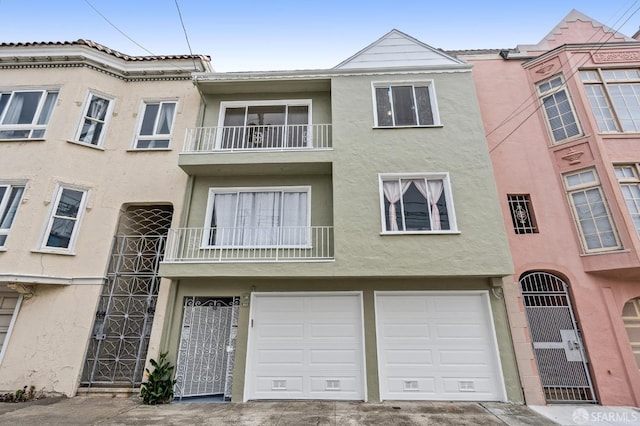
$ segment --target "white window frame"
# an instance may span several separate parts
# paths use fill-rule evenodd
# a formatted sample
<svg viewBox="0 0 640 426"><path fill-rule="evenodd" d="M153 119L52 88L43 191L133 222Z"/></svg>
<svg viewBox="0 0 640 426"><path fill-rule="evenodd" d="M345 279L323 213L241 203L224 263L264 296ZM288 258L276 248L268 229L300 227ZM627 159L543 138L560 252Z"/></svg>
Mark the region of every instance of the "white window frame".
<svg viewBox="0 0 640 426"><path fill-rule="evenodd" d="M201 248L212 249L249 249L280 248L312 248L311 233L311 186L275 186L271 187L215 187L209 188L203 235L201 243ZM212 226L214 198L216 194L243 193L254 193L258 192L297 192L307 192L307 215L306 222L308 229L304 244L284 245L277 244L275 245L221 245L209 244L210 238L209 230ZM285 200L283 196L282 202Z"/></svg>
<svg viewBox="0 0 640 426"><path fill-rule="evenodd" d="M636 187L640 189L640 181L639 164L635 163L636 164L614 164L614 169L622 194L624 200L631 218L632 223L638 235L640 236L640 223L637 223L633 216L639 216L640 208L640 199L628 198L623 189L625 186L630 187ZM635 207L636 212L631 211L629 207L629 203L633 203Z"/></svg>
<svg viewBox="0 0 640 426"><path fill-rule="evenodd" d="M4 108L0 113L0 141L7 141L44 140L49 123L59 99L60 88L54 87L30 87L26 88L0 88L0 96L10 94L10 96ZM9 107L16 93L26 93L29 92L40 92L41 96L36 109L31 123L25 124L3 124L9 109ZM45 105L49 93L56 93L56 97L53 102L49 115L44 124L38 124ZM13 137L3 138L1 134L6 131L23 131L28 132L28 136L24 137ZM33 136L37 132L41 132L41 135Z"/></svg>
<svg viewBox="0 0 640 426"><path fill-rule="evenodd" d="M6 187L7 189L5 192L3 197L0 197L0 221L8 207L8 203L10 194L14 188L18 187L22 187L23 191L18 200L18 205L15 213L14 218L9 228L3 229L0 228L0 236L5 236L4 244L0 243L0 251L5 250L9 239L10 232L16 217L17 217L19 209L27 189L27 181L0 181L0 187Z"/></svg>
<svg viewBox="0 0 640 426"><path fill-rule="evenodd" d="M562 74L557 74L542 81L536 83L536 91L540 104L540 108L542 112L547 129L549 134L551 145L559 145L576 139L583 136L583 132L580 123L578 115L576 111L569 91L565 80ZM561 92L564 92L567 98L568 103L577 129L577 133L562 139L556 140L551 126L551 122L544 104L544 100L549 97L557 94ZM541 88L542 85L549 83L556 79L560 79L561 84L557 87L543 91ZM562 128L566 128L564 124Z"/></svg>
<svg viewBox="0 0 640 426"><path fill-rule="evenodd" d="M133 142L132 150L137 151L170 150L176 121L176 116L178 115L179 103L179 99L165 99L157 100L149 99L147 100L143 100L139 109L135 135ZM175 107L171 123L170 134L165 134L155 133L157 129L161 109L163 104L175 104ZM152 104L158 104L159 106L157 114L154 121L154 132L152 135L140 135L147 106ZM138 147L140 141L153 140L157 139L168 139L168 143L166 147Z"/></svg>
<svg viewBox="0 0 640 426"><path fill-rule="evenodd" d="M567 198L577 231L584 253L599 253L615 251L622 249L622 247L616 227L596 169L592 167L590 168L582 169L563 174L562 178L566 190ZM607 218L609 222L616 242L615 246L595 248L589 248L588 245L572 195L579 192L584 192L591 189L596 189L600 192L600 197L605 209ZM569 177L584 175L590 172L594 175L594 179L590 181L573 184L569 184ZM596 232L599 238L600 232Z"/></svg>
<svg viewBox="0 0 640 426"><path fill-rule="evenodd" d="M94 147L103 147L106 132L113 112L115 102L115 98L96 91L90 90L86 96L82 111L83 111L76 133L75 133L73 141L79 144ZM81 134L86 120L102 123L102 128L97 143L94 144L80 140ZM95 97L109 101L105 115L104 122L88 116L88 110L94 97Z"/></svg>
<svg viewBox="0 0 640 426"><path fill-rule="evenodd" d="M372 89L372 99L374 119L374 128L386 129L401 128L414 128L416 127L423 128L442 127L440 119L435 86L435 83L433 79L426 79L424 80L409 80L387 81L375 81L371 83ZM376 89L381 88L390 88L394 86L400 86L427 87L429 92L431 110L432 114L433 124L427 125L422 125L418 124L414 125L395 125L395 114L392 114L392 121L394 124L390 126L383 126L379 125L378 116ZM393 102L390 94L390 100L391 106L393 109ZM416 123L419 122L417 114L416 116ZM414 90L413 98L415 103L415 92Z"/></svg>
<svg viewBox="0 0 640 426"><path fill-rule="evenodd" d="M40 242L40 247L38 251L57 253L73 254L78 236L80 227L85 213L90 190L87 188L69 184L58 183L54 192L55 197L48 214L48 218L44 228ZM46 246L50 235L52 226L56 217L56 212L62 195L64 190L70 190L82 192L83 194L78 210L76 218L66 217L62 217L65 219L72 219L75 221L69 241L68 247L58 247Z"/></svg>
<svg viewBox="0 0 640 426"><path fill-rule="evenodd" d="M288 106L308 106L308 126L313 125L312 116L312 99L275 99L273 100L260 100L238 101L224 101L220 102L220 110L218 120L219 125L215 143L216 150L222 148L222 141L223 139L221 130L224 128L224 123L226 115L226 110L229 108L239 108L243 107L247 108L255 106L282 106L286 107L285 112L285 126L288 126ZM308 132L306 144L308 148L313 146L312 135L313 132ZM247 113L245 112L244 128L250 127L247 122Z"/></svg>
<svg viewBox="0 0 640 426"><path fill-rule="evenodd" d="M433 234L458 234L459 232L457 225L449 172L433 172L423 173L390 173L378 174L379 197L380 203L381 235L401 235L424 234L428 235ZM401 231L403 230L394 231L386 230L385 203L385 198L383 186L384 181L399 180L400 179L407 180L416 179L439 180L443 181L443 192L447 206L447 211L450 229L446 230ZM403 213L397 212L398 217ZM400 200L403 200L401 195Z"/></svg>

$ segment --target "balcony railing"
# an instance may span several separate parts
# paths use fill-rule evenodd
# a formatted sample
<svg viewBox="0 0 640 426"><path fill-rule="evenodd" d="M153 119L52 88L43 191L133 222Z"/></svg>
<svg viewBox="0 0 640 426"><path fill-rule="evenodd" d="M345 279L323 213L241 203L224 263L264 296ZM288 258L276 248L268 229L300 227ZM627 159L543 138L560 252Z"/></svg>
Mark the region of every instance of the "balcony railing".
<svg viewBox="0 0 640 426"><path fill-rule="evenodd" d="M235 228L174 228L169 230L164 262L238 262L249 261L272 262L291 262L329 260L333 259L333 226L308 226L303 227Z"/></svg>
<svg viewBox="0 0 640 426"><path fill-rule="evenodd" d="M274 150L278 151L293 150L319 150L332 148L331 124L302 124L300 125L270 125L202 127L187 129L183 153L223 152L255 150Z"/></svg>

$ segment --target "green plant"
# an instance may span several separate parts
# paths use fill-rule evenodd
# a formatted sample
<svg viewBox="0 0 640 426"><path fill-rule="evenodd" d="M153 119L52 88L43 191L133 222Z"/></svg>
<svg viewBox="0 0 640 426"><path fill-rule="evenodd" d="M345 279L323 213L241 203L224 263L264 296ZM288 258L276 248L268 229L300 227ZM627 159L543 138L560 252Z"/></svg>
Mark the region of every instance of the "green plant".
<svg viewBox="0 0 640 426"><path fill-rule="evenodd" d="M25 385L23 389L19 389L14 392L9 392L4 394L0 394L0 402L25 402L30 400L37 399L36 396L35 387L33 385L29 387Z"/></svg>
<svg viewBox="0 0 640 426"><path fill-rule="evenodd" d="M143 399L143 403L148 405L167 404L173 399L173 387L177 380L172 379L172 373L175 367L166 359L168 352L162 352L157 361L151 358L150 362L154 369L151 373L149 369L145 369L147 378L147 381L141 384L141 390L140 394Z"/></svg>

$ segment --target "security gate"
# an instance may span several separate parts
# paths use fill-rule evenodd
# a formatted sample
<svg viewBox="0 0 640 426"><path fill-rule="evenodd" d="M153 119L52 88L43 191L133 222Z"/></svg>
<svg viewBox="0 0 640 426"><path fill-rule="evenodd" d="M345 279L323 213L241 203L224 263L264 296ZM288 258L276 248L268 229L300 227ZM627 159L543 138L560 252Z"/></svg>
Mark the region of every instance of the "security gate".
<svg viewBox="0 0 640 426"><path fill-rule="evenodd" d="M122 212L113 245L106 280L100 299L88 348L80 386L133 387L140 385L145 362L160 280L158 274L158 265L163 256L165 239L172 220L172 206L145 206L143 207L131 207Z"/></svg>
<svg viewBox="0 0 640 426"><path fill-rule="evenodd" d="M543 272L531 272L522 275L520 282L536 360L543 388L547 402L597 402L595 396L579 331L573 313L566 283L554 275Z"/></svg>
<svg viewBox="0 0 640 426"><path fill-rule="evenodd" d="M183 320L177 364L176 384L174 388L174 394L176 398L211 395L220 395L228 401L231 397L235 345L237 333L239 306L239 297L220 298L185 297Z"/></svg>

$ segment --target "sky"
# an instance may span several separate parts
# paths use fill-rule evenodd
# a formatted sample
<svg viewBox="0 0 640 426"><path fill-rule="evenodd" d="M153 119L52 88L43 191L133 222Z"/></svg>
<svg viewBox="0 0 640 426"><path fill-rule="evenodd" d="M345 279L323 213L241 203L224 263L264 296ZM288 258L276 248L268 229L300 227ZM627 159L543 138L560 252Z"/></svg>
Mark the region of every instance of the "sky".
<svg viewBox="0 0 640 426"><path fill-rule="evenodd" d="M519 44L536 44L574 8L586 15L631 37L638 30L640 23L640 0L541 0L537 1L505 0L412 1L348 0L258 0L0 0L0 43L18 42L67 41L88 39L130 55L153 55L186 54L190 52L180 19L178 4L192 53L210 56L213 68L218 72L311 69L331 68L395 28L431 46L448 50L467 49L512 48Z"/></svg>

